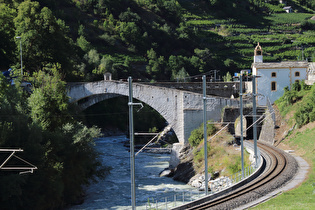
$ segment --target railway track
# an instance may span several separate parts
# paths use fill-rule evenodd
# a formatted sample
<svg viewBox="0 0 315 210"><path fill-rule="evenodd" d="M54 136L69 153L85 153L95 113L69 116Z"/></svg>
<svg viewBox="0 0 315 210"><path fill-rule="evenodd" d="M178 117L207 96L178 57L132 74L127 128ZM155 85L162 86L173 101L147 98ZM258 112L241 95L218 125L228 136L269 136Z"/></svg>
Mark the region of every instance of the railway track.
<svg viewBox="0 0 315 210"><path fill-rule="evenodd" d="M203 198L181 206L173 208L177 210L185 209L233 209L243 205L257 199L278 188L282 186L293 177L297 170L298 165L294 158L290 155L277 148L267 144L261 143L257 143L264 161L262 173L254 180L224 195L220 196L216 198L209 196Z"/></svg>

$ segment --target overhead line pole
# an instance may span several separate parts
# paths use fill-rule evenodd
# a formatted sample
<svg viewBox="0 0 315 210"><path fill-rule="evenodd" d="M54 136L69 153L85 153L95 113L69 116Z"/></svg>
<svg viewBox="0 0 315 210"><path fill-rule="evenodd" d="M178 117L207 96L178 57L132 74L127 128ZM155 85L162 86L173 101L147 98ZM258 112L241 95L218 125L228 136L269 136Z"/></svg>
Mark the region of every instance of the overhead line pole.
<svg viewBox="0 0 315 210"><path fill-rule="evenodd" d="M207 76L203 75L203 108L203 112L204 130L204 152L205 170L205 194L208 195L208 169L207 152L207 121L206 117L207 117L206 113L207 109L206 100L207 100L206 95L206 77Z"/></svg>
<svg viewBox="0 0 315 210"><path fill-rule="evenodd" d="M258 167L257 160L258 162L257 149L257 133L256 116L256 111L257 113L256 108L256 75L253 75L253 79L252 82L253 88L252 86L253 90L253 123L254 121L253 130L254 147L255 169L256 168Z"/></svg>
<svg viewBox="0 0 315 210"><path fill-rule="evenodd" d="M133 116L133 97L132 82L132 78L130 77L128 78L129 86L129 100L128 104L129 108L129 124L130 142L130 159L131 177L131 198L132 210L135 210L136 208L136 204L135 181L135 163L134 144L134 135Z"/></svg>
<svg viewBox="0 0 315 210"><path fill-rule="evenodd" d="M240 75L240 116L241 132L241 156L242 172L242 178L244 178L244 153L243 155L244 151L243 138L243 95L242 78L242 72Z"/></svg>

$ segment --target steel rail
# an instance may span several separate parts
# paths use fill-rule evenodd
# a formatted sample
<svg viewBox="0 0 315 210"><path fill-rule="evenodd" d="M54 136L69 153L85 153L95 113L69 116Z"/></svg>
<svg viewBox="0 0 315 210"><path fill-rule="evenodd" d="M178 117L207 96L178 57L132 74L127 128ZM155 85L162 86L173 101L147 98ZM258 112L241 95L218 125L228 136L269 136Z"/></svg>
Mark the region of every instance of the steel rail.
<svg viewBox="0 0 315 210"><path fill-rule="evenodd" d="M231 192L216 198L209 200L211 196L207 196L201 199L181 206L174 208L175 209L206 209L219 208L218 206L224 203L226 203L234 199L256 190L266 185L276 179L285 169L287 165L288 161L287 156L273 147L262 143L258 143L259 148L260 148L263 159L265 163L265 169L261 175L252 181L238 188Z"/></svg>

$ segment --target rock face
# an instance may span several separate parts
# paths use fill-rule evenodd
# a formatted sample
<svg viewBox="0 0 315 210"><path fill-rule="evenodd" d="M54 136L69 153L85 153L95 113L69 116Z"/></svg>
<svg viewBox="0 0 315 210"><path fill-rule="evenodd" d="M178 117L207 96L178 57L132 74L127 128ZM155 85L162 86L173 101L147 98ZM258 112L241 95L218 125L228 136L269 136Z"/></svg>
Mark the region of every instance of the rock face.
<svg viewBox="0 0 315 210"><path fill-rule="evenodd" d="M173 143L173 149L172 147L171 155L169 163L169 168L175 169L177 167L180 162L180 153L183 148L183 145L179 143L175 143L174 145Z"/></svg>
<svg viewBox="0 0 315 210"><path fill-rule="evenodd" d="M192 149L188 143L187 145L183 146L181 150L179 152L179 163L175 169L173 179L179 181L186 183L190 182L189 181L196 173L193 166L193 156Z"/></svg>
<svg viewBox="0 0 315 210"><path fill-rule="evenodd" d="M193 168L193 163L191 162L183 162L178 165L175 171L175 173L173 177L174 180L179 181L186 183L188 183L191 177L192 178L195 174L195 172Z"/></svg>
<svg viewBox="0 0 315 210"><path fill-rule="evenodd" d="M264 121L261 132L259 137L259 141L263 141L268 143L272 145L274 144L275 132L275 124L269 111L267 109L266 114L265 121Z"/></svg>

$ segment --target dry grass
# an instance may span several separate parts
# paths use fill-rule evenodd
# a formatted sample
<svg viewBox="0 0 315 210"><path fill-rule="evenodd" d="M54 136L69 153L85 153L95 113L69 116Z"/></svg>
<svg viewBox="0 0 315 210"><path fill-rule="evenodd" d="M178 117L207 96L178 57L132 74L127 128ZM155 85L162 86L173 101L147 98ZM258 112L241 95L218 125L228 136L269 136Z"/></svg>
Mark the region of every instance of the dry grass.
<svg viewBox="0 0 315 210"><path fill-rule="evenodd" d="M232 145L233 136L225 129L220 134L213 138L208 137L208 173L220 172L221 175L228 176L237 172L238 172L241 167L241 152L239 148ZM199 146L195 148L194 155L195 153L194 160L194 165L196 173L203 173L204 169L204 142L202 141ZM249 156L245 151L244 153L245 167L250 165ZM222 128L219 126L217 126L217 130L220 130Z"/></svg>

